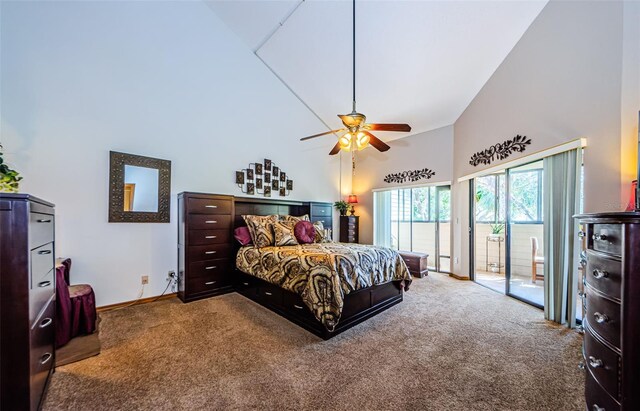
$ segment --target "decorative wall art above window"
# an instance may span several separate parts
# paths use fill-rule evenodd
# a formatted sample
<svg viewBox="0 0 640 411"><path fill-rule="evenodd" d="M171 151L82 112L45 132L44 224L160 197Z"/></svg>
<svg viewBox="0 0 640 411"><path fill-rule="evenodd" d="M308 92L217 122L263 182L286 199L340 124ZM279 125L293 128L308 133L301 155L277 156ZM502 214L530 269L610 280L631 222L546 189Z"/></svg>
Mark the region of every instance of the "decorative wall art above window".
<svg viewBox="0 0 640 411"><path fill-rule="evenodd" d="M286 173L278 168L270 159L264 159L264 163L250 163L248 168L236 172L235 177L235 182L241 189L243 193L250 195L258 194L270 198L272 194L282 196L288 196L293 189L293 180L289 179Z"/></svg>
<svg viewBox="0 0 640 411"><path fill-rule="evenodd" d="M390 183L403 183L408 181L413 182L423 179L428 179L432 178L436 174L433 170L426 168L419 170L407 171L391 174L386 175L383 182Z"/></svg>
<svg viewBox="0 0 640 411"><path fill-rule="evenodd" d="M488 165L497 158L497 160L503 160L510 156L513 152L521 152L525 151L527 145L531 145L531 140L525 136L517 135L512 139L506 140L502 143L498 143L480 152L474 154L469 162L472 166L477 166L481 164Z"/></svg>

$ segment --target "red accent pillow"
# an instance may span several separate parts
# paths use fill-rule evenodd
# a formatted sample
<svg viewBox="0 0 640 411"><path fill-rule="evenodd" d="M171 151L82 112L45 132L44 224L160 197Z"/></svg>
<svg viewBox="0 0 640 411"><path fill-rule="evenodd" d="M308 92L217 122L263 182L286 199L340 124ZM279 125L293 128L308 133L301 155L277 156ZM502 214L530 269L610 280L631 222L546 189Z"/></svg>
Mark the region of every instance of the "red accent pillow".
<svg viewBox="0 0 640 411"><path fill-rule="evenodd" d="M313 243L315 239L315 228L313 224L309 221L300 221L295 224L294 230L294 234L296 238L300 244L304 244Z"/></svg>
<svg viewBox="0 0 640 411"><path fill-rule="evenodd" d="M234 230L234 238L243 246L251 244L252 241L251 236L249 230L246 226L242 226L244 227L239 227Z"/></svg>

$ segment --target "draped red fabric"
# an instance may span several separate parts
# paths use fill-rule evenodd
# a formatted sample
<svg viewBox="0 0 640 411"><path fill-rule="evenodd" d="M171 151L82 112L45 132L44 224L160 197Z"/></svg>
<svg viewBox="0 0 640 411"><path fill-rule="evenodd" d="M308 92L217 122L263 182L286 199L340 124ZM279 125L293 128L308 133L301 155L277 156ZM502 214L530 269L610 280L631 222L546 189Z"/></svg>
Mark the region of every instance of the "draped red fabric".
<svg viewBox="0 0 640 411"><path fill-rule="evenodd" d="M69 276L71 264L71 259L65 259L56 269L56 296L57 300L56 307L56 347L61 347L68 343L70 339L79 335L91 334L95 331L97 314L96 315L95 298L94 291L90 285L84 284L69 286Z"/></svg>

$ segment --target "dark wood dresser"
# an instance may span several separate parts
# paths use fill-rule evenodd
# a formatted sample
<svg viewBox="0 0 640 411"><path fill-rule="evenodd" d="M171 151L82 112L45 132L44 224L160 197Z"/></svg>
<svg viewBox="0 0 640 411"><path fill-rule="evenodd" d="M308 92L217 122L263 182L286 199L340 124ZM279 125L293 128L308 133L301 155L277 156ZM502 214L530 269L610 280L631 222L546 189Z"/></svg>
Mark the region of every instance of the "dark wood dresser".
<svg viewBox="0 0 640 411"><path fill-rule="evenodd" d="M310 214L310 220L313 222L322 222L324 228L329 229L333 231L333 218L332 207L331 203L317 202L309 202Z"/></svg>
<svg viewBox="0 0 640 411"><path fill-rule="evenodd" d="M184 302L191 301L233 291L232 275L235 265L232 247L234 206L233 197L229 196L184 192L178 195L178 297Z"/></svg>
<svg viewBox="0 0 640 411"><path fill-rule="evenodd" d="M40 407L55 361L54 339L55 335L55 321L54 220L54 205L38 198L25 194L0 194L0 410L36 410Z"/></svg>
<svg viewBox="0 0 640 411"><path fill-rule="evenodd" d="M586 369L586 381L585 394L588 411L640 410L640 213L619 213L581 214L578 218L584 227L582 232L586 237L586 267L584 279L584 293L586 312L583 320L584 336L583 353L585 362L580 366Z"/></svg>
<svg viewBox="0 0 640 411"><path fill-rule="evenodd" d="M346 243L359 243L359 216L340 216L340 231L339 242Z"/></svg>

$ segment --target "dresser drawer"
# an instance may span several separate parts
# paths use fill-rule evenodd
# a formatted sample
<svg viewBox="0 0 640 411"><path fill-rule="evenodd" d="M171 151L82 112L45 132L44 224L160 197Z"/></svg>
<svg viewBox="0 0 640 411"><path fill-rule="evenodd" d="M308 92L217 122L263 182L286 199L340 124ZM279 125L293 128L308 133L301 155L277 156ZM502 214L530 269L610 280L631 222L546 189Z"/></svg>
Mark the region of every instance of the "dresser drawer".
<svg viewBox="0 0 640 411"><path fill-rule="evenodd" d="M54 326L55 300L51 300L31 329L30 354L31 390L32 390L31 401L31 409L34 410L38 409L39 402L47 380L50 371L54 363Z"/></svg>
<svg viewBox="0 0 640 411"><path fill-rule="evenodd" d="M39 247L31 251L31 289L37 286L36 282L51 270L54 268L54 247L53 242Z"/></svg>
<svg viewBox="0 0 640 411"><path fill-rule="evenodd" d="M621 255L622 245L622 226L618 224L593 224L592 240L592 245L594 250L617 255Z"/></svg>
<svg viewBox="0 0 640 411"><path fill-rule="evenodd" d="M54 294L54 278L55 270L52 270L38 278L33 278L34 283L29 295L29 314L30 324L34 323L44 307Z"/></svg>
<svg viewBox="0 0 640 411"><path fill-rule="evenodd" d="M598 255L588 249L587 254L587 259L586 282L595 289L606 295L617 299L621 299L621 260Z"/></svg>
<svg viewBox="0 0 640 411"><path fill-rule="evenodd" d="M313 215L310 219L313 223L317 222L321 222L322 223L324 228L327 229L327 228L331 229L332 227L332 219L330 218L325 218L314 216Z"/></svg>
<svg viewBox="0 0 640 411"><path fill-rule="evenodd" d="M212 276L212 275L221 273L227 275L230 273L230 263L229 259L216 259L197 262L190 263L189 268L189 278L207 278Z"/></svg>
<svg viewBox="0 0 640 411"><path fill-rule="evenodd" d="M230 238L230 229L214 229L212 230L189 230L188 235L189 245L202 245L215 244L228 243Z"/></svg>
<svg viewBox="0 0 640 411"><path fill-rule="evenodd" d="M189 246L187 249L188 256L190 261L193 262L213 259L222 258L229 258L231 255L231 248L230 244L216 244L196 246Z"/></svg>
<svg viewBox="0 0 640 411"><path fill-rule="evenodd" d="M231 214L232 206L232 199L220 199L198 198L188 198L186 212L189 214L213 214L217 215L224 214Z"/></svg>
<svg viewBox="0 0 640 411"><path fill-rule="evenodd" d="M311 216L313 217L317 217L332 216L332 207L329 205L312 205L311 208Z"/></svg>
<svg viewBox="0 0 640 411"><path fill-rule="evenodd" d="M204 275L196 277L190 275L186 282L186 288L189 293L197 293L215 290L227 286L231 285L230 276L228 272L224 271L213 271Z"/></svg>
<svg viewBox="0 0 640 411"><path fill-rule="evenodd" d="M253 276L240 272L236 271L234 275L234 284L235 290L245 295L255 295L257 285L257 281Z"/></svg>
<svg viewBox="0 0 640 411"><path fill-rule="evenodd" d="M619 392L618 381L619 365L620 357L613 351L597 340L597 338L592 335L591 330L588 325L585 329L584 341L585 351L585 362L586 366L595 378L608 393L615 398L618 398ZM586 323L590 324L588 320Z"/></svg>
<svg viewBox="0 0 640 411"><path fill-rule="evenodd" d="M283 306L288 312L292 313L301 318L309 320L317 320L313 314L304 303L301 297L295 293L289 292L284 292L283 299Z"/></svg>
<svg viewBox="0 0 640 411"><path fill-rule="evenodd" d="M588 411L620 411L620 404L613 398L602 388L587 369L586 373L585 390L585 397Z"/></svg>
<svg viewBox="0 0 640 411"><path fill-rule="evenodd" d="M585 288L587 296L586 299L586 317L591 328L598 334L615 347L620 348L620 305L615 302L596 294L588 284Z"/></svg>
<svg viewBox="0 0 640 411"><path fill-rule="evenodd" d="M189 229L230 229L231 225L231 215L219 215L197 214L189 214L188 219Z"/></svg>
<svg viewBox="0 0 640 411"><path fill-rule="evenodd" d="M283 294L282 290L279 286L262 282L258 287L257 293L260 299L273 305L281 307L283 303Z"/></svg>
<svg viewBox="0 0 640 411"><path fill-rule="evenodd" d="M30 213L29 236L29 248L32 249L51 242L54 240L54 217L53 215L38 213Z"/></svg>

